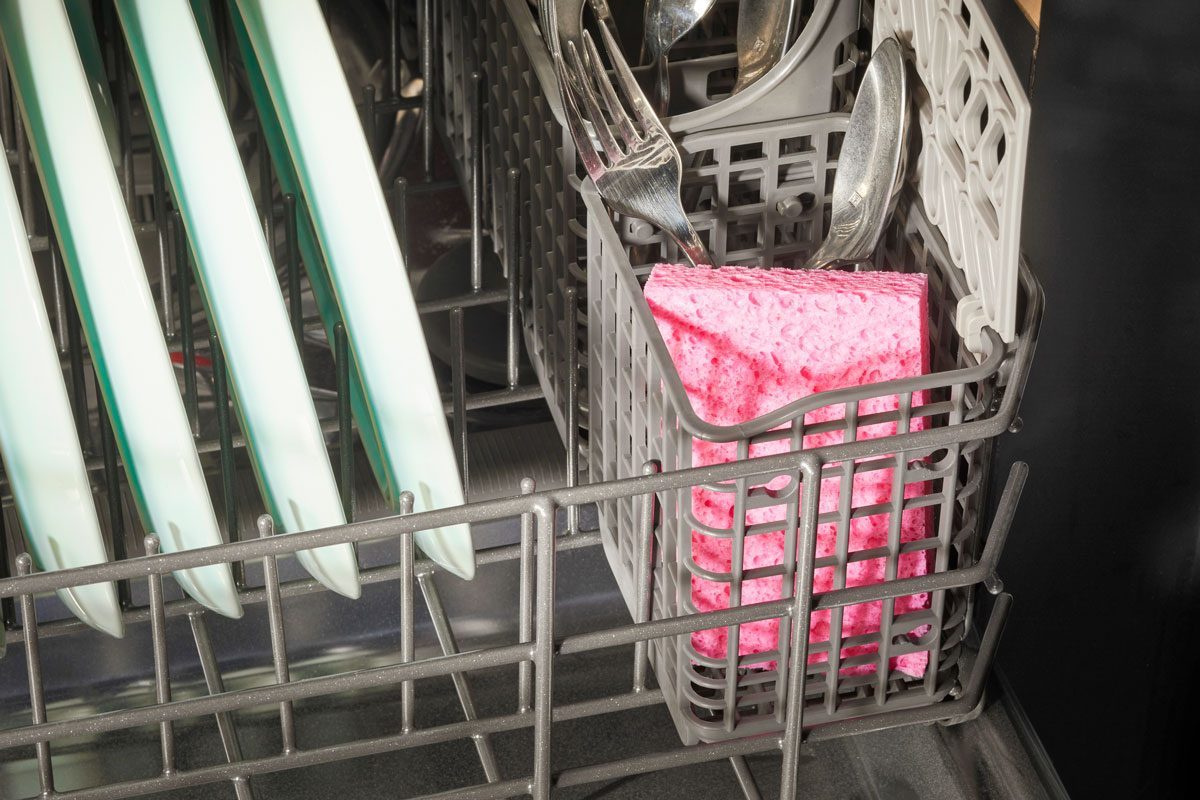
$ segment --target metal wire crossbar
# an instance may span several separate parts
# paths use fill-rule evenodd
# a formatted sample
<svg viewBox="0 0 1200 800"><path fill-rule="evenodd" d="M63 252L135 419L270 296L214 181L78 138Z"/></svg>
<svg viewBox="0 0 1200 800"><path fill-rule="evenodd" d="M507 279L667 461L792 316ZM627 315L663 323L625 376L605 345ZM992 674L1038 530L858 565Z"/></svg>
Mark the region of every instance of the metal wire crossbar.
<svg viewBox="0 0 1200 800"><path fill-rule="evenodd" d="M984 553L974 566L927 576L813 595L812 586L822 458L808 451L552 492L521 495L485 503L351 524L336 528L276 536L269 518L261 520L259 539L167 555L157 554L156 540L150 536L145 557L58 572L34 573L28 554L17 557L19 576L0 581L0 597L17 599L23 623L11 638L25 645L32 724L0 732L0 749L35 746L43 798L117 798L229 780L244 797L250 776L460 739L485 740L489 734L532 727L534 751L526 776L465 787L444 796L486 798L525 795L546 799L551 789L639 772L772 750L782 751L781 798L795 796L798 756L804 733L806 669L790 669L780 697L786 708L783 734L672 750L555 773L550 760L553 723L660 703L662 694L636 682L630 692L560 707L553 706L553 676L557 657L765 619L790 619L795 630L806 630L811 613L906 594L970 586L988 579L999 593L995 570L1026 474L1025 465L1014 466ZM556 639L554 627L555 560L559 551L595 543L580 536L556 537L556 510L605 497L637 497L651 510L657 494L708 481L786 473L802 475L796 590L793 597L722 611L643 621ZM275 561L299 550L346 542L398 539L399 560L389 572L364 575L365 582L389 579L401 582L402 641L412 643L412 584L437 570L431 562L414 560L412 533L465 522L478 523L520 518L521 543L481 554L480 565L518 559L521 573L518 642L417 660L406 647L395 664L290 681L283 598L318 590L311 580L281 586ZM58 721L47 718L34 594L101 581L148 580L151 600L147 610L127 612L127 623L150 619L154 654L155 703ZM275 683L225 692L204 630L204 614L187 601L165 604L161 581L169 571L247 560L263 560L266 585L243 593L243 603L267 602ZM162 755L162 774L144 779L56 793L50 747L53 740L158 724ZM293 702L379 686L399 686L404 710L400 730L390 735L306 749L296 743ZM412 727L413 681L521 664L516 712L424 728ZM808 735L824 738L965 714L979 701L983 676L996 644L1010 600L1000 593L969 678L955 701L823 726ZM168 616L188 615L205 670L209 696L172 700L165 632ZM216 714L229 763L186 770L176 769L173 722ZM230 711L278 703L283 746L277 755L240 760ZM780 659L789 664L806 664L810 647L806 636L794 636Z"/></svg>

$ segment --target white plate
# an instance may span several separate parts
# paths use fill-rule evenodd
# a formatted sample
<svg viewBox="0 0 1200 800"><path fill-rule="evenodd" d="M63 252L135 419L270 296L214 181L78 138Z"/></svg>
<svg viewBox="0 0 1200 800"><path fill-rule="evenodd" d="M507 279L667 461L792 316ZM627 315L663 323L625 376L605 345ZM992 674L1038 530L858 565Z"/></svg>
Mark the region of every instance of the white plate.
<svg viewBox="0 0 1200 800"><path fill-rule="evenodd" d="M159 536L164 553L220 544L221 538L139 252L62 0L7 0L0 4L0 29L37 164L114 431L144 526ZM174 574L186 591L200 603L227 616L240 617L242 610L228 565L216 564Z"/></svg>
<svg viewBox="0 0 1200 800"><path fill-rule="evenodd" d="M391 484L386 489L393 504L401 488L413 491L418 511L461 505L463 492L439 393L407 275L378 180L338 58L316 0L237 0L237 5L268 86L315 223L384 456L391 471ZM438 563L466 580L474 577L474 551L468 526L459 525L416 535L420 548Z"/></svg>
<svg viewBox="0 0 1200 800"><path fill-rule="evenodd" d="M274 268L240 159L188 0L118 0L117 8L170 182L187 231L210 318L218 331L229 368L240 417L258 480L269 510L281 530L291 532L338 526L346 522L328 454ZM356 599L361 592L353 546L345 544L297 553L306 569L329 588Z"/></svg>
<svg viewBox="0 0 1200 800"><path fill-rule="evenodd" d="M10 172L6 167L0 176L0 376L0 453L29 545L40 569L55 570L92 565L108 560L67 393ZM117 637L125 635L121 613L113 584L104 582L60 591L59 596L80 620Z"/></svg>

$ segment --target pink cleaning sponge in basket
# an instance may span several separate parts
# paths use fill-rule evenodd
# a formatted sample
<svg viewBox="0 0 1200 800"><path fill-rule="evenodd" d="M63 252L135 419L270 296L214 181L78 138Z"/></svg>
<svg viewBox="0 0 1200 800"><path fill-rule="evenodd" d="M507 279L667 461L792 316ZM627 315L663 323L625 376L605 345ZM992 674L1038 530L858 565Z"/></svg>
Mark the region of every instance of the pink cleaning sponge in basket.
<svg viewBox="0 0 1200 800"><path fill-rule="evenodd" d="M645 285L645 298L695 411L704 421L725 426L746 423L799 399L821 392L922 375L928 371L926 275L883 272L812 271L728 267L709 270L659 264ZM692 491L692 559L698 569L727 576L732 566L732 539L711 533L734 529L734 492L695 487ZM891 516L886 509L852 518L847 539L846 587L885 581ZM779 528L746 536L743 554L744 571L783 563L785 505L746 510L746 526L779 521ZM852 508L863 509L892 500L894 471L885 456L879 468L857 472L852 481ZM741 625L738 650L741 656L774 652L779 645L777 619ZM879 632L883 605L877 602L846 607L842 621L842 640ZM692 575L691 596L697 612L729 608L731 582ZM842 674L874 673L878 644L849 642L841 647ZM898 541L911 542L933 535L929 509L915 508L902 512ZM734 461L736 444L693 440L693 467ZM780 599L781 576L743 580L741 605ZM694 633L691 644L699 655L724 661L728 644L726 627ZM929 552L922 550L902 554L897 560L895 578L917 577L929 572ZM888 668L920 677L928 665L927 651L894 655ZM817 558L838 554L838 525L826 522L818 527ZM841 497L841 478L822 480L820 512L837 511ZM813 614L809 641L816 646L831 639L831 614L826 611ZM897 395L875 397L859 404L858 417L898 409ZM805 427L845 418L843 404L818 408L805 414ZM843 442L843 425L837 430L805 434L803 446L809 449ZM896 435L897 422L859 425L857 440ZM927 594L897 598L895 616L929 607ZM751 457L786 452L792 446L787 438L751 446ZM814 592L835 589L835 568L827 566L816 569ZM927 493L925 483L905 485L906 498ZM810 655L810 664L827 660L828 645ZM789 478L781 475L766 486L774 491L786 486ZM876 550L878 557L855 558L856 552ZM775 661L766 655L757 666L773 668ZM910 430L921 430L923 418L911 421ZM896 623L892 636L910 632ZM920 392L913 399L914 407L926 401ZM928 626L911 632L923 636Z"/></svg>

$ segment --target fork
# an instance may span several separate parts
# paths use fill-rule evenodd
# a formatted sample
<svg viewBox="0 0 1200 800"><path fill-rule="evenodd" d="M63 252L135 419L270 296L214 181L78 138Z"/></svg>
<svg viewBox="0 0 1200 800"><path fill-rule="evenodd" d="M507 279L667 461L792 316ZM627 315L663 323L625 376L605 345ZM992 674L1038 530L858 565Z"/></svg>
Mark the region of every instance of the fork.
<svg viewBox="0 0 1200 800"><path fill-rule="evenodd" d="M617 81L631 109L632 118L609 79L589 31L583 33L584 54L582 58L574 42L564 42L565 52L555 56L555 68L565 103L565 116L580 157L600 196L617 212L646 220L663 230L677 243L693 266L711 265L712 260L683 209L680 197L682 166L677 148L642 92L610 31L602 25L599 30ZM609 118L601 110L601 95ZM595 142L589 132L589 127L595 132Z"/></svg>

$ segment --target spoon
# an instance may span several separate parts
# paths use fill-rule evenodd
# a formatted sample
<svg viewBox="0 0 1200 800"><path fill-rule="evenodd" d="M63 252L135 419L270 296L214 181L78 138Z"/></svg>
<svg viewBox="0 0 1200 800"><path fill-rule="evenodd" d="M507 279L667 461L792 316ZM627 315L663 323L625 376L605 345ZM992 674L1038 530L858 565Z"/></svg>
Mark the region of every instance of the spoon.
<svg viewBox="0 0 1200 800"><path fill-rule="evenodd" d="M740 0L737 29L738 75L731 93L736 94L748 87L768 72L782 58L794 21L796 0Z"/></svg>
<svg viewBox="0 0 1200 800"><path fill-rule="evenodd" d="M899 43L890 38L883 41L872 55L850 116L838 161L831 200L831 222L829 234L805 266L811 269L833 269L867 260L873 252L893 208L904 174L909 99L904 60Z"/></svg>
<svg viewBox="0 0 1200 800"><path fill-rule="evenodd" d="M647 55L656 64L655 98L655 109L661 118L668 113L670 90L667 52L698 23L714 4L714 0L647 0L645 15L645 43Z"/></svg>

